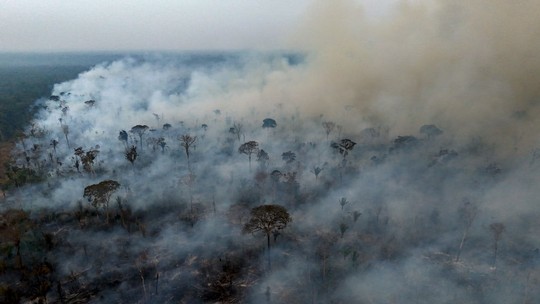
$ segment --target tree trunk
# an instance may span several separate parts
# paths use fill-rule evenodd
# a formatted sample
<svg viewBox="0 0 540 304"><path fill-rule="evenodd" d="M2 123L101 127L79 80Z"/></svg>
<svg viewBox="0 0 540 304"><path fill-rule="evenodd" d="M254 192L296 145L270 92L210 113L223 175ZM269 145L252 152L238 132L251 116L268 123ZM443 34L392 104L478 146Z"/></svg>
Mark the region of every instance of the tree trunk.
<svg viewBox="0 0 540 304"><path fill-rule="evenodd" d="M498 240L495 240L494 248L494 252L493 263L492 268L496 268L497 255L498 249Z"/></svg>
<svg viewBox="0 0 540 304"><path fill-rule="evenodd" d="M464 243L468 234L468 229L469 231L468 227L464 232L460 243L456 258L455 257L455 262L457 262L459 261L463 246L464 246Z"/></svg>
<svg viewBox="0 0 540 304"><path fill-rule="evenodd" d="M270 248L270 234L269 232L265 233L267 234L267 252L268 266L270 269L271 265Z"/></svg>

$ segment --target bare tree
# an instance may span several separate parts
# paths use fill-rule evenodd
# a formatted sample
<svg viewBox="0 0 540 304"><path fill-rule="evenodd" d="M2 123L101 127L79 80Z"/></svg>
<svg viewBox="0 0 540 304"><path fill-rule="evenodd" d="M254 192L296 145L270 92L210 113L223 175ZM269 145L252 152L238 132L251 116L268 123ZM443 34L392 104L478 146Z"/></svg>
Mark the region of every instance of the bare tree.
<svg viewBox="0 0 540 304"><path fill-rule="evenodd" d="M472 204L467 200L465 200L463 206L460 208L459 213L460 218L464 223L465 227L460 243L456 257L454 262L458 262L466 239L468 235L470 228L476 216L478 211L477 207Z"/></svg>
<svg viewBox="0 0 540 304"><path fill-rule="evenodd" d="M243 133L243 124L236 122L232 125L234 126L230 128L229 132L233 134L237 137L238 141L240 141L240 137Z"/></svg>
<svg viewBox="0 0 540 304"><path fill-rule="evenodd" d="M326 121L322 123L323 128L324 128L326 133L327 139L328 141L329 135L332 131L333 131L336 126L337 125L333 122L329 121Z"/></svg>
<svg viewBox="0 0 540 304"><path fill-rule="evenodd" d="M179 137L181 144L185 151L188 163L188 168L191 172L190 161L190 149L196 142L197 138L196 136L192 136L188 134L184 134Z"/></svg>
<svg viewBox="0 0 540 304"><path fill-rule="evenodd" d="M62 131L65 136L66 141L68 148L70 148L70 144L68 136L69 132L69 126L66 124L62 124L61 122L61 127Z"/></svg>
<svg viewBox="0 0 540 304"><path fill-rule="evenodd" d="M252 154L260 152L259 151L259 144L255 141L250 141L243 144L239 147L238 152L244 154L248 155L249 164L249 168L251 172L251 160Z"/></svg>
<svg viewBox="0 0 540 304"><path fill-rule="evenodd" d="M125 154L126 159L133 165L134 165L134 161L135 161L138 155L135 146L131 146L131 148L130 149L126 149Z"/></svg>
<svg viewBox="0 0 540 304"><path fill-rule="evenodd" d="M342 211L344 209L345 205L346 205L350 202L344 197L342 197L339 201Z"/></svg>
<svg viewBox="0 0 540 304"><path fill-rule="evenodd" d="M494 252L492 268L496 268L497 255L498 251L498 243L502 236L502 234L505 230L505 225L502 223L493 223L489 226L494 238Z"/></svg>

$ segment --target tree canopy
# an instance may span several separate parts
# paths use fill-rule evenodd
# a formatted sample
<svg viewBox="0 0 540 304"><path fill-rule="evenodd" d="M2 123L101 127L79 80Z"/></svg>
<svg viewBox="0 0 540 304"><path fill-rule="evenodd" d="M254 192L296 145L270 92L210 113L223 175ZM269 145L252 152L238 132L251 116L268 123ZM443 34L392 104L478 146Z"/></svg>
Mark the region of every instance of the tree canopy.
<svg viewBox="0 0 540 304"><path fill-rule="evenodd" d="M272 231L284 229L292 220L288 212L285 207L278 205L271 204L269 205L263 205L256 207L251 210L251 217L249 221L244 225L243 230L246 233L253 233L258 231L262 231L267 235L268 243L268 247L270 247L270 234Z"/></svg>
<svg viewBox="0 0 540 304"><path fill-rule="evenodd" d="M275 120L270 118L267 118L263 120L263 123L262 128L274 128L278 125L277 124Z"/></svg>

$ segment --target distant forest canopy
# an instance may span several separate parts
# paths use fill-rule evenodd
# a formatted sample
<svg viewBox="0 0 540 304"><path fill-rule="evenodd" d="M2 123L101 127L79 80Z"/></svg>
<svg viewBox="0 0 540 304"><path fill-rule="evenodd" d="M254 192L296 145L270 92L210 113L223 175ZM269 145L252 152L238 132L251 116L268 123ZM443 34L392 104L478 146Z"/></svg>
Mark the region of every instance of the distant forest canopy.
<svg viewBox="0 0 540 304"><path fill-rule="evenodd" d="M101 62L113 60L121 56L119 54L105 53L52 53L48 54L26 53L0 53L0 141L6 141L11 139L28 124L34 113L32 106L37 99L49 96L54 84L76 78L78 74Z"/></svg>

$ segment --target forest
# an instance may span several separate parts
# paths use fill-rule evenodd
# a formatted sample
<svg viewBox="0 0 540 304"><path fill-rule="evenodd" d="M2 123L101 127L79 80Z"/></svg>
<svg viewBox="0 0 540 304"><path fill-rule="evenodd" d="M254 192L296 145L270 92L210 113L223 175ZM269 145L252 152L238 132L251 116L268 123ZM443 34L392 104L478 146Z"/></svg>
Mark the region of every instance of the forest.
<svg viewBox="0 0 540 304"><path fill-rule="evenodd" d="M0 53L0 142L7 141L13 138L19 133L23 133L24 129L33 116L34 112L32 106L37 99L47 97L50 93L54 84L75 78L78 74L98 63L113 59L119 55L100 53L93 54L79 53L52 54L14 53Z"/></svg>
<svg viewBox="0 0 540 304"><path fill-rule="evenodd" d="M538 36L537 0L516 4L501 0L460 3L440 0L427 5L406 2L381 23L364 22L349 6L320 5L319 20L306 27L314 32L299 37L307 48L289 52L202 52L127 56L94 65L70 80L58 82L34 104L34 114L14 143L0 198L0 302L7 303L513 303L540 303L539 174L540 145L538 141L540 46Z"/></svg>
<svg viewBox="0 0 540 304"><path fill-rule="evenodd" d="M536 240L538 209L529 185L536 183L538 169L536 152L505 154L497 144L475 136L460 141L443 129L426 121L413 132L399 135L387 125L358 128L350 108L342 108L341 120L328 119L325 114L309 116L283 102L242 109L242 105L220 108L208 92L214 90L230 103L251 96L251 88L277 74L305 68L287 55L260 55L256 62L267 62L265 76L230 79L238 71L260 74L260 65L254 70L236 56L211 57L186 77L185 58L176 63L128 58L94 67L73 80L55 85L50 96L37 102L39 111L18 142L7 171L0 235L2 239L1 294L3 303L31 301L70 303L208 303L396 303L495 303L512 302L535 303L540 297L537 289L539 252ZM220 88L216 84L223 79L231 81ZM513 117L517 124L525 118ZM236 92L226 97L223 92Z"/></svg>

